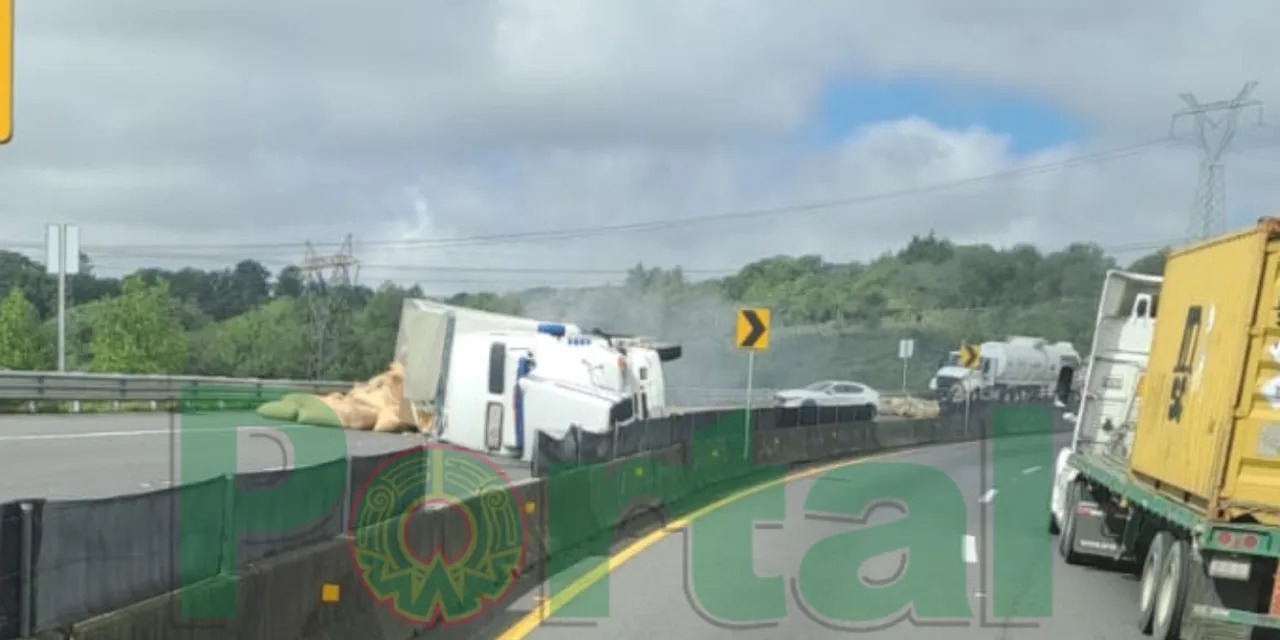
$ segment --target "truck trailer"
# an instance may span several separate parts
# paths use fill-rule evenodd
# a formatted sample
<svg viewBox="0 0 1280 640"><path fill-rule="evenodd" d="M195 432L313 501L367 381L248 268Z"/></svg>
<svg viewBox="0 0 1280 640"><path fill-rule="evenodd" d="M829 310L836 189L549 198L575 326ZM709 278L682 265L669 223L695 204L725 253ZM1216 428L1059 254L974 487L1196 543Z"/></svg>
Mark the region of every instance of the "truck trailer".
<svg viewBox="0 0 1280 640"><path fill-rule="evenodd" d="M1199 640L1280 638L1280 579L1276 579L1280 545L1280 239L1280 218L1265 218L1248 230L1223 236L1170 253L1157 294L1145 299L1146 310L1136 319L1136 307L1114 306L1115 292L1104 292L1097 325L1101 335L1111 328L1139 339L1144 330L1152 335L1144 370L1131 379L1098 359L1107 357L1106 348L1094 356L1072 446L1059 467L1054 499L1062 503L1050 526L1060 523L1058 551L1068 565L1100 561L1141 575L1137 627L1145 634L1164 640Z"/></svg>

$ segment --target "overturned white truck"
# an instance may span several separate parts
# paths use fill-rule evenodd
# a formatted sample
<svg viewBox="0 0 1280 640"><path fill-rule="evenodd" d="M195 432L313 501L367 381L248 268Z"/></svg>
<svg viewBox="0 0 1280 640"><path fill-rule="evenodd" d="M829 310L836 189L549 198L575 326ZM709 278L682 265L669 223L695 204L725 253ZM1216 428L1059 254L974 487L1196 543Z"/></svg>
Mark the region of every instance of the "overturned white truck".
<svg viewBox="0 0 1280 640"><path fill-rule="evenodd" d="M637 420L665 415L667 409L664 364L681 357L681 346L660 344L645 338L584 331L578 325L537 320L456 307L429 300L406 300L402 309L396 356L405 369L405 394L423 427L440 441L490 455L532 460L539 431L559 440L573 427L589 433L606 433Z"/></svg>

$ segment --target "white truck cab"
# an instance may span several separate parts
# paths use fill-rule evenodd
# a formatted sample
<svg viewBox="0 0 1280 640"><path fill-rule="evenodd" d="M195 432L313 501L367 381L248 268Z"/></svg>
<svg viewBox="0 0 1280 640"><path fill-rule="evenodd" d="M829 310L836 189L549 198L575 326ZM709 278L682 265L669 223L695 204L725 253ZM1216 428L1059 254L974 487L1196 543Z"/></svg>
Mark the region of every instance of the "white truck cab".
<svg viewBox="0 0 1280 640"><path fill-rule="evenodd" d="M666 414L664 362L680 357L679 346L658 346L638 338L623 338L583 333L574 325L500 316L438 304L406 300L397 352L406 369L406 396L418 413L430 416L431 432L441 441L486 454L532 460L539 430L558 439L573 426L592 433L607 433L638 419Z"/></svg>
<svg viewBox="0 0 1280 640"><path fill-rule="evenodd" d="M1063 520L1067 489L1076 480L1077 472L1066 463L1072 451L1086 451L1128 460L1141 393L1141 383L1145 373L1155 326L1162 277L1115 270L1107 272L1099 306L1089 364L1070 446L1060 451L1055 464L1055 474L1051 497L1051 513L1050 530L1055 533Z"/></svg>

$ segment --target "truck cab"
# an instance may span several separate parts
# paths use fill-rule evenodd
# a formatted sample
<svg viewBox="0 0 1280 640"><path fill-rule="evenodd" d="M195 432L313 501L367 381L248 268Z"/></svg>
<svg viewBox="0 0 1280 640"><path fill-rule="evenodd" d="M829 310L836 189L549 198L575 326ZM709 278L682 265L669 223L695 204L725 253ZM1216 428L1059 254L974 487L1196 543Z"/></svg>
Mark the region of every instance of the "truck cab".
<svg viewBox="0 0 1280 640"><path fill-rule="evenodd" d="M1055 464L1055 477L1051 498L1051 529L1056 531L1064 516L1066 490L1076 479L1076 472L1066 462L1073 451L1092 452L1127 461L1132 442L1134 426L1138 413L1142 385L1154 332L1162 278L1112 269L1106 276L1097 314L1089 364L1070 446L1060 451Z"/></svg>
<svg viewBox="0 0 1280 640"><path fill-rule="evenodd" d="M397 352L406 367L406 397L419 416L426 415L430 431L441 441L486 454L531 460L538 430L558 439L572 427L603 434L637 420L666 415L663 361L679 358L679 347L662 347L638 340L582 333L575 325L483 314L436 303L421 305L406 300Z"/></svg>

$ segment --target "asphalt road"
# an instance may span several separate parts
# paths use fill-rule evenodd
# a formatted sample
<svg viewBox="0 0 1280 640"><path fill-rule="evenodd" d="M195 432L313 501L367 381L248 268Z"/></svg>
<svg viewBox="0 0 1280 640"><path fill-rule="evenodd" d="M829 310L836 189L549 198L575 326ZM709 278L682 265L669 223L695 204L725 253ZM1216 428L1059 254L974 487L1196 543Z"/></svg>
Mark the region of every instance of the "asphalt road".
<svg viewBox="0 0 1280 640"><path fill-rule="evenodd" d="M1063 565L1047 528L1047 505L1054 453L1069 442L1068 434L1046 438L944 446L854 465L813 478L792 480L772 498L767 491L721 508L692 526L665 536L611 573L605 612L587 596L571 601L578 618L554 618L531 630L533 640L623 639L800 638L849 637L849 622L884 625L873 637L898 639L1015 640L1076 638L1095 640L1143 639L1135 627L1138 580L1120 572ZM805 518L805 510L858 515L865 505L895 499L906 503L905 529L890 529L902 513L886 507L872 510L866 524ZM779 527L755 530L751 543L740 543L756 512L756 522L772 518L765 505L785 499L785 519ZM534 606L527 594L483 635L495 638ZM732 620L767 623L762 628L735 629L704 617L699 610ZM914 599L917 622L895 619L899 604ZM960 626L941 627L922 624L953 616ZM1001 618L1035 626L1000 629ZM910 462L915 466L888 467L879 462ZM688 542L704 532L705 546ZM869 590L860 580L888 586ZM557 598L543 587L539 597ZM781 576L773 585L760 579ZM508 632L504 640L525 637Z"/></svg>
<svg viewBox="0 0 1280 640"><path fill-rule="evenodd" d="M310 465L343 457L371 455L412 448L425 442L417 435L342 431L291 424L272 423L251 412L223 412L190 416L176 416L171 424L170 415L159 413L11 416L0 417L0 502L31 497L58 499L98 498L148 491L208 478L229 466L206 463L213 458L233 460L238 473ZM514 480L527 475L527 465L503 464ZM183 468L182 460L198 458L205 462L200 470L193 464ZM239 427L269 427L265 429L243 429ZM223 455L235 444L229 458Z"/></svg>
<svg viewBox="0 0 1280 640"><path fill-rule="evenodd" d="M218 472L182 468L182 458L226 451L229 433L235 433L235 458L238 473L307 466L349 455L356 456L373 455L420 446L425 441L415 434L391 434L345 431L345 450L333 440L339 431L266 420L249 411L173 416L163 413L0 415L0 502L23 498L77 499L105 497L149 491L187 482L200 481ZM529 477L528 464L498 458L495 462L515 481ZM268 427L273 431L243 429L239 427Z"/></svg>

